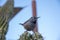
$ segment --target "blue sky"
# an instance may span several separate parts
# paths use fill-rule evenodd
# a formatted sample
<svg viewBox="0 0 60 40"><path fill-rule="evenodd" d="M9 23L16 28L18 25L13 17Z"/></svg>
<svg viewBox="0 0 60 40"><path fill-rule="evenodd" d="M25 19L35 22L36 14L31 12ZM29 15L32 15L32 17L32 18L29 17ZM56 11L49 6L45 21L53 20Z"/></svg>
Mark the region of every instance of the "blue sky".
<svg viewBox="0 0 60 40"><path fill-rule="evenodd" d="M44 40L60 40L60 0L36 0L37 6L37 16L40 17L38 16L42 17L38 19L38 29L40 33L41 33L44 38ZM25 8L21 11L11 20L9 24L9 28L8 32L6 36L7 40L17 40L19 37L25 30L20 24L19 26L19 23L23 23L27 20L32 16L32 8L31 3L32 5L32 0L14 0L15 4L14 2L14 7L25 7ZM1 7L4 3L5 1L6 3L6 0L2 1L4 0L0 0L0 5ZM24 6L28 6L26 7ZM31 32L30 31L30 33L31 33Z"/></svg>

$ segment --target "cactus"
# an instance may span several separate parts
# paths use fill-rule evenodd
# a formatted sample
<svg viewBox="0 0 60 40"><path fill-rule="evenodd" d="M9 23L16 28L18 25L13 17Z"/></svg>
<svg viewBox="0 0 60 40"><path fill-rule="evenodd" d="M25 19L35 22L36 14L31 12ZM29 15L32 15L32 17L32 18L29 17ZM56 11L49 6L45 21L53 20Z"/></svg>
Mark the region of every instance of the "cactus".
<svg viewBox="0 0 60 40"><path fill-rule="evenodd" d="M16 12L18 12L23 8L19 7L20 8L16 7L14 9L14 0L7 0L7 2L1 7L0 8L0 40L6 40L5 35L7 34L9 25L10 20L18 13Z"/></svg>
<svg viewBox="0 0 60 40"><path fill-rule="evenodd" d="M13 3L14 4L13 0L7 0L7 2L5 3L6 4L1 7L0 8L0 40L6 40L5 35L7 34L8 28L8 23L10 22L8 22L10 17L13 12L13 5L14 7Z"/></svg>
<svg viewBox="0 0 60 40"><path fill-rule="evenodd" d="M20 38L17 40L43 40L43 38L40 33L36 32L32 34L31 34L26 31L27 32L24 32L21 36L20 34Z"/></svg>

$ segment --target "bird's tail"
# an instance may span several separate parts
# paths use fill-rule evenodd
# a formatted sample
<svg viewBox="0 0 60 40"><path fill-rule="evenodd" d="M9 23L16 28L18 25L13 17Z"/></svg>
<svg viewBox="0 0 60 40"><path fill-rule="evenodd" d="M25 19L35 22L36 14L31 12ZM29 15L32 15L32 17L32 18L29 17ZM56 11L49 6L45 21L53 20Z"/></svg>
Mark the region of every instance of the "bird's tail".
<svg viewBox="0 0 60 40"><path fill-rule="evenodd" d="M20 23L18 24L22 25L24 24Z"/></svg>

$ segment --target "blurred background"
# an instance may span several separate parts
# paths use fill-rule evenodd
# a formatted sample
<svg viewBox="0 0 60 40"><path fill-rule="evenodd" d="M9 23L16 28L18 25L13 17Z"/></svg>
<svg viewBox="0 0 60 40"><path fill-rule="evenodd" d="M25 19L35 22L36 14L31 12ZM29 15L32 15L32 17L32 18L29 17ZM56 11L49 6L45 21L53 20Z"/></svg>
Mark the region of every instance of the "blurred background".
<svg viewBox="0 0 60 40"><path fill-rule="evenodd" d="M38 30L40 34L41 32L41 34L44 38L44 40L60 40L60 0L36 0L37 12L37 16L40 17L38 16L42 17L38 19ZM8 40L15 40L19 39L20 36L25 30L23 26L19 25L19 23L23 23L27 20L32 16L32 0L14 0L14 7L24 7L26 8L24 8L19 12L18 13L9 23L9 29L7 33L6 38ZM4 4L7 0L0 0L0 6L3 6ZM31 31L30 33L32 33ZM27 7L25 7L25 6L26 6Z"/></svg>

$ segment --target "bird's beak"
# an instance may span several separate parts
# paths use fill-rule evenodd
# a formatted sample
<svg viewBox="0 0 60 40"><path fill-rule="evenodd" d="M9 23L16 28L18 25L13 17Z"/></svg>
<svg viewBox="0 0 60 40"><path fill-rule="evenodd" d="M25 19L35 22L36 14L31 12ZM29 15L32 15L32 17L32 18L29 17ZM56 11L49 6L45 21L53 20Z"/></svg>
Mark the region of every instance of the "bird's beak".
<svg viewBox="0 0 60 40"><path fill-rule="evenodd" d="M41 17L37 17L37 19L39 18Z"/></svg>

